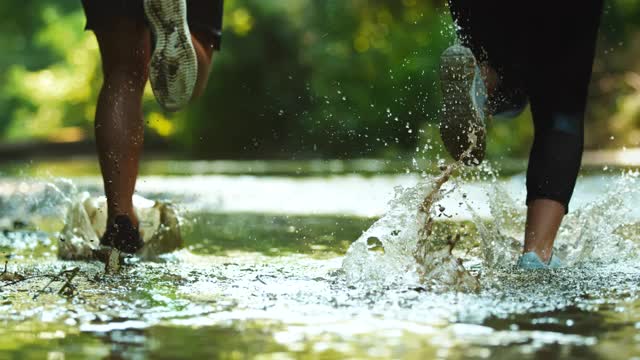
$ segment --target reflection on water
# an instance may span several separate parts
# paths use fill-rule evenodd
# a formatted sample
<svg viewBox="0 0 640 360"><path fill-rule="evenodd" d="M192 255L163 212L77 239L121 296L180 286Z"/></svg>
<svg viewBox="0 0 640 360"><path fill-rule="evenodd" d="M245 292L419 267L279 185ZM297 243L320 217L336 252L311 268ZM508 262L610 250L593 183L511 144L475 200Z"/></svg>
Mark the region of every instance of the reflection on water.
<svg viewBox="0 0 640 360"><path fill-rule="evenodd" d="M0 252L9 257L7 272L23 274L27 280L13 284L0 281L0 354L18 358L208 358L241 358L261 356L267 358L538 358L542 357L607 358L630 358L640 353L640 288L640 264L637 253L639 218L632 207L637 199L635 174L623 176L608 174L583 179L577 191L577 201L560 237L559 250L572 266L547 272L522 272L511 268L515 255L510 246L519 242L522 223L521 176L498 181L458 182L441 202L446 210L432 233L434 251L446 247L449 237L461 237L454 253L482 283L479 292L433 291L433 287L409 276L394 277L394 271L410 275L407 268L383 259L386 254L406 262L411 251L369 241L372 260L361 263L359 277L342 265L347 248L384 213L378 191L391 200L394 186L405 185L408 190L419 179L412 175L371 177L347 175L322 178L249 177L245 176L143 177L140 188L144 196L180 201L186 210L185 249L162 257L162 261L129 263L120 274L104 276L102 264L91 262L63 262L56 259L57 232L62 229L65 210L79 190L99 191L99 179L92 177L75 178L71 181L6 178L0 182ZM392 230L410 230L416 196L398 197L396 219ZM68 297L56 294L66 280L52 276L75 266L80 269ZM373 287L366 279L374 272L394 279ZM485 200L484 208L475 205ZM271 194L262 193L273 186ZM315 213L317 202L322 211Z"/></svg>

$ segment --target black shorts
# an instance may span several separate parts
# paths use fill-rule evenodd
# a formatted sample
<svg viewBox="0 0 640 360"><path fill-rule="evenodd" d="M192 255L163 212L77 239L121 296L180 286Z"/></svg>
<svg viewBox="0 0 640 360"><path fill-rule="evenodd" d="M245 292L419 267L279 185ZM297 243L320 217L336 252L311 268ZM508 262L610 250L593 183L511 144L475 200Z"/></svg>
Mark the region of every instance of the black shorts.
<svg viewBox="0 0 640 360"><path fill-rule="evenodd" d="M87 21L86 26L86 30L93 30L106 24L107 26L114 18L121 17L127 17L146 22L144 13L143 0L81 0L86 16ZM188 23L191 29L210 36L210 41L218 51L220 47L223 11L223 4L224 0L186 0L187 4Z"/></svg>

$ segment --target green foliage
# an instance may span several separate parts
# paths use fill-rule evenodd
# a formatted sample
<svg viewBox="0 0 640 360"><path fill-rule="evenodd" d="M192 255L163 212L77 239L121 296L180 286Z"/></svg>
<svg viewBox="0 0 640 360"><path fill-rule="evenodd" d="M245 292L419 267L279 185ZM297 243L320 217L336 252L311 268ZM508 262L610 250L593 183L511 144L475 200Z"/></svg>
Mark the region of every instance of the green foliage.
<svg viewBox="0 0 640 360"><path fill-rule="evenodd" d="M417 147L428 157L433 156L438 142L436 127L440 98L436 71L441 51L455 40L453 27L444 1L412 0L226 0L223 48L215 57L207 93L187 110L178 114L163 114L147 88L144 107L149 127L148 139L164 138L186 156L209 158L270 157L280 158L390 156L415 153ZM57 0L0 1L0 45L4 52L0 59L0 133L4 141L44 140L69 141L92 137L95 103L101 82L99 51L93 33L83 31L84 17L79 1ZM640 144L640 71L637 61L640 38L640 2L628 0L614 0L608 3L603 20L600 45L596 62L587 131L588 146ZM532 135L529 113L514 122L493 124L489 141L490 157L526 156Z"/></svg>
<svg viewBox="0 0 640 360"><path fill-rule="evenodd" d="M356 1L308 1L302 6L286 2L277 3L245 0L233 2L235 8L228 6L225 21L227 25L222 52L215 63L209 88L202 101L187 113L180 136L188 147L205 157L214 156L320 156L345 157L379 154L389 148L408 150L416 146L419 128L427 121L433 121L439 103L435 71L440 51L452 40L446 9L433 7L430 3L406 1L397 3ZM250 14L252 27L248 32L238 32L234 20L238 11Z"/></svg>
<svg viewBox="0 0 640 360"><path fill-rule="evenodd" d="M23 140L33 138L42 138L56 140L75 139L82 136L81 131L90 127L97 90L97 80L99 59L97 46L94 40L83 34L84 18L77 6L70 6L69 1L61 4L45 1L26 1L26 8L10 8L5 1L3 13L15 14L13 23L3 23L10 28L1 31L0 45L9 52L8 62L4 62L0 68L0 80L4 84L0 91L0 127L6 140Z"/></svg>

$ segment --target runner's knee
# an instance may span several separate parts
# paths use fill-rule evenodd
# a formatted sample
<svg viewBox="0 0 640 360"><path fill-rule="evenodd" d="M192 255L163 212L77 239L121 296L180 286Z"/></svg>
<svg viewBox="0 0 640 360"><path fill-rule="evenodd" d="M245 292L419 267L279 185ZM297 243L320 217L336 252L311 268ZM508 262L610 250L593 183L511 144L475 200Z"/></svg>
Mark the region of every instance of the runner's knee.
<svg viewBox="0 0 640 360"><path fill-rule="evenodd" d="M103 74L106 81L116 78L125 78L130 85L137 87L144 86L148 77L148 64L150 56L150 36L148 30L137 22L126 19L120 19L111 25L97 26L94 30L101 51Z"/></svg>

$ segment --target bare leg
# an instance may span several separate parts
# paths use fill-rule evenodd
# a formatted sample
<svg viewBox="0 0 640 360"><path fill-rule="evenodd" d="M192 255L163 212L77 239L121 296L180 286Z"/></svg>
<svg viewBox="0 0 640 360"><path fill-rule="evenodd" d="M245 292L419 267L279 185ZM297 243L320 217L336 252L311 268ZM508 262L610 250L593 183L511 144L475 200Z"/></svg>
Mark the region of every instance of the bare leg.
<svg viewBox="0 0 640 360"><path fill-rule="evenodd" d="M100 163L108 206L108 224L113 224L116 216L123 215L129 217L134 226L138 227L138 220L133 208L132 199L138 173L138 165L143 143L144 127L142 111L142 100L143 92L148 76L148 65L150 53L150 38L149 31L141 21L125 18L118 18L108 24L95 29L102 57L104 81L98 100L95 122L95 132Z"/></svg>
<svg viewBox="0 0 640 360"><path fill-rule="evenodd" d="M525 236L524 252L535 252L546 264L550 260L555 239L562 220L565 214L565 207L559 202L552 200L542 199L538 199L530 202L528 206Z"/></svg>
<svg viewBox="0 0 640 360"><path fill-rule="evenodd" d="M193 92L192 99L195 99L202 95L207 86L211 65L212 58L214 49L214 45L213 41L209 39L211 37L197 31L192 31L192 41L196 52L198 64L198 71L196 84Z"/></svg>

